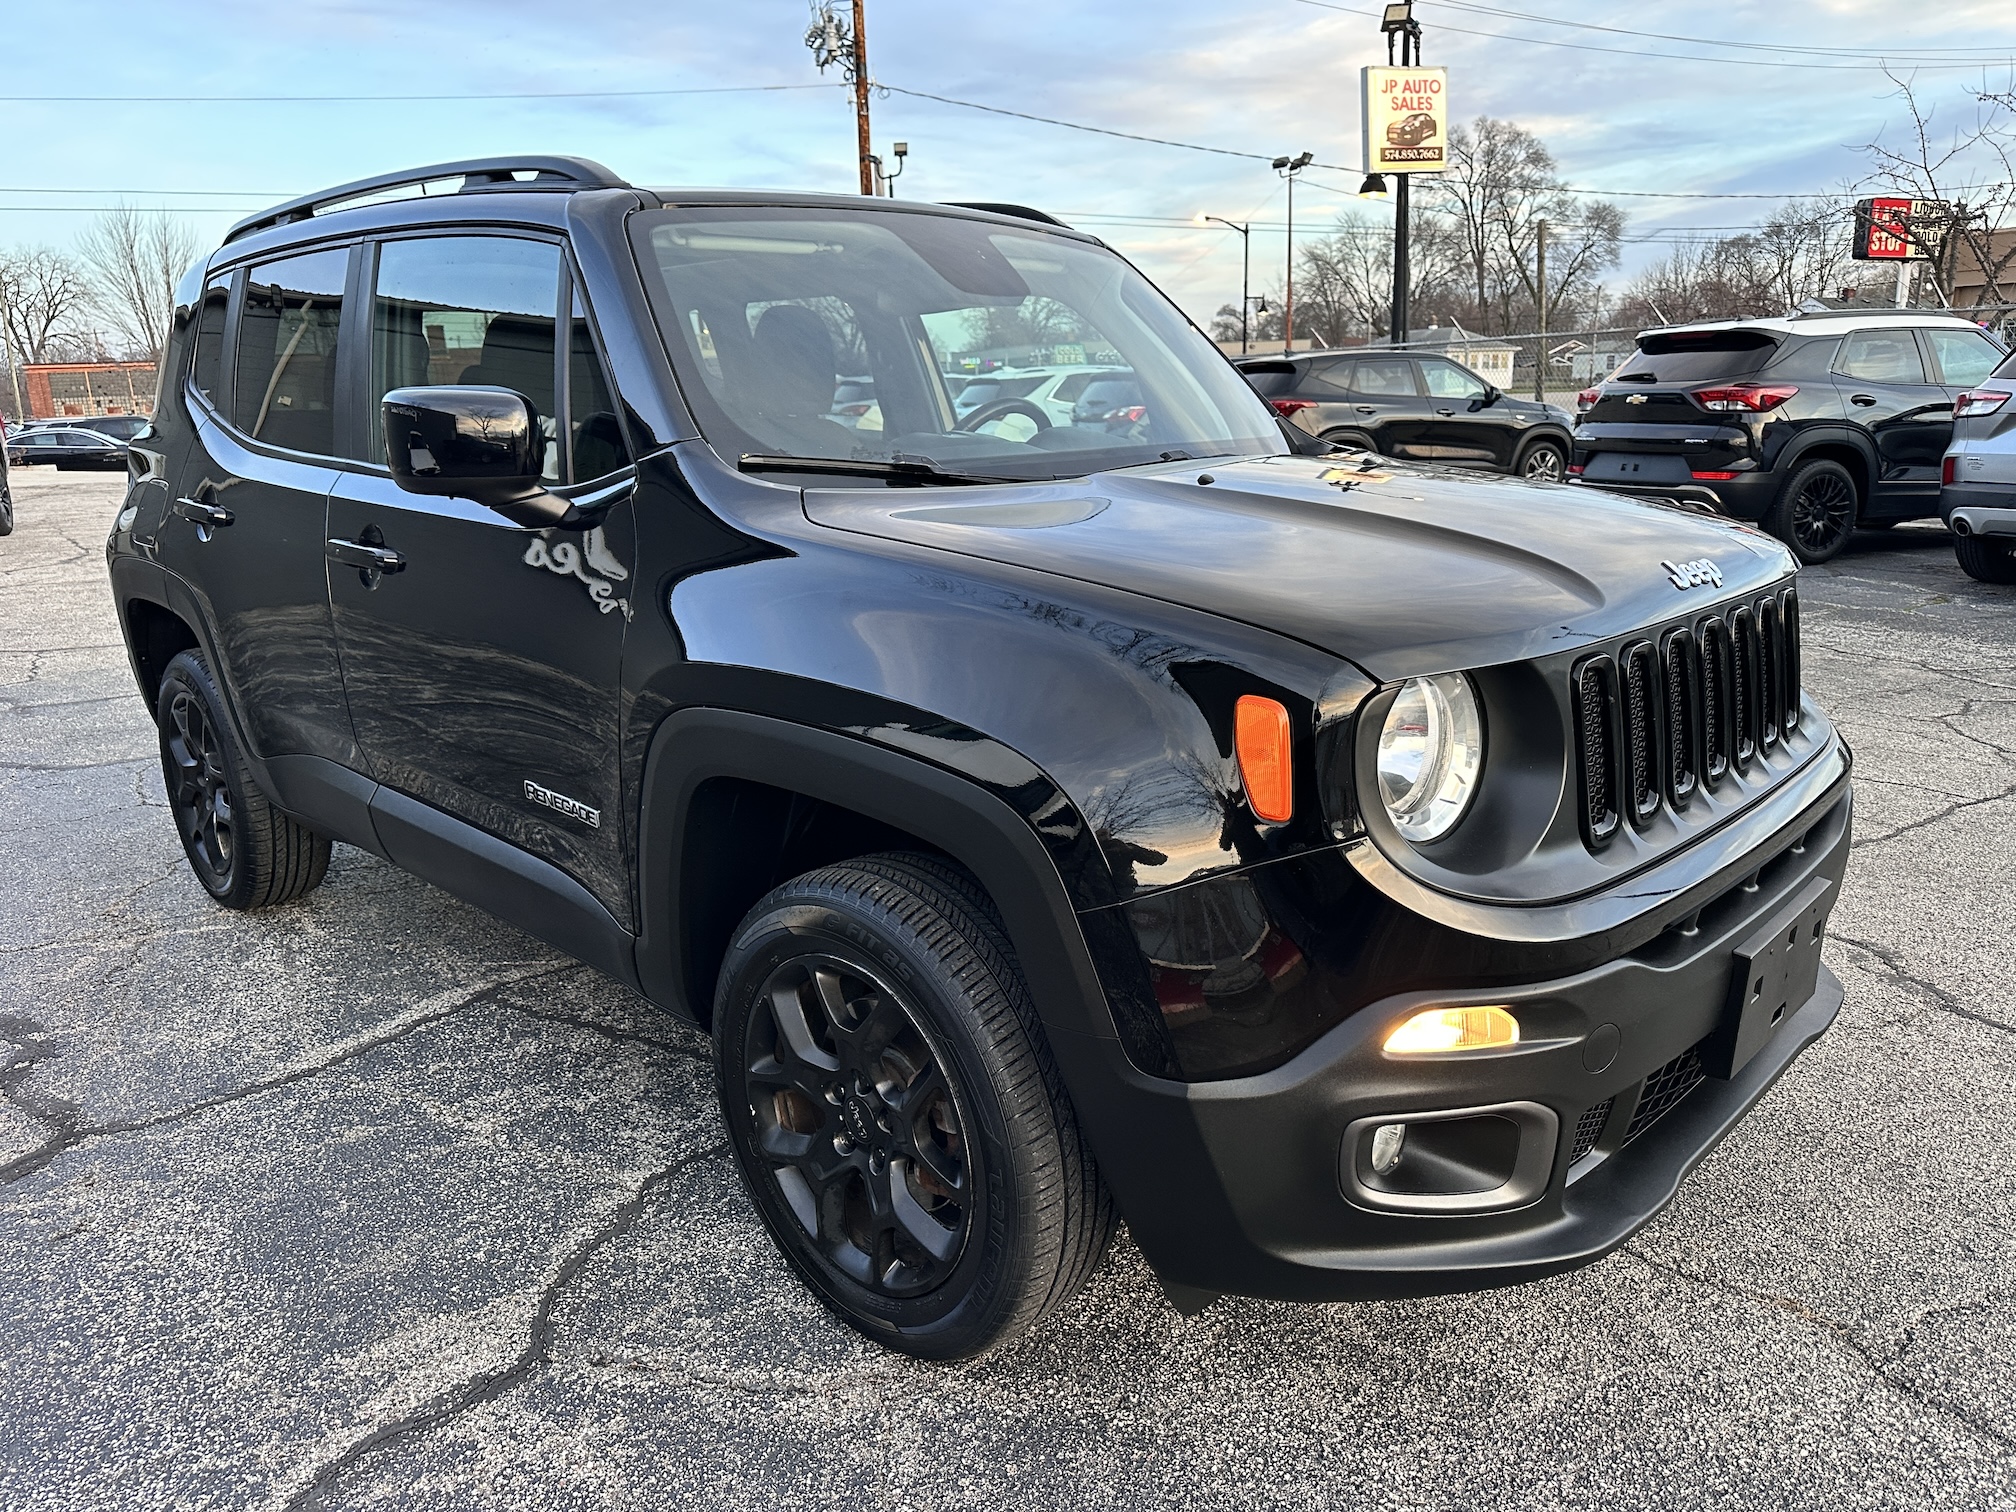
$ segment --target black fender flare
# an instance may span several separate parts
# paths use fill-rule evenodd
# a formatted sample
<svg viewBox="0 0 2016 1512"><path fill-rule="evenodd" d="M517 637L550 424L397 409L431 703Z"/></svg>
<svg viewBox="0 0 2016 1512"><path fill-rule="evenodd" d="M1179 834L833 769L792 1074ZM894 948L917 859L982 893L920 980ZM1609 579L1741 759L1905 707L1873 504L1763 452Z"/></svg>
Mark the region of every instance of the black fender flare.
<svg viewBox="0 0 2016 1512"><path fill-rule="evenodd" d="M913 834L942 850L974 874L997 905L1046 1028L1111 1040L1118 1034L1077 914L1047 849L1022 816L1000 799L942 767L859 739L773 717L724 708L688 706L667 715L654 732L643 769L637 856L640 931L636 943L637 977L648 998L699 1022L706 1015L690 999L687 970L691 945L686 932L684 834L698 788L712 778L733 778L760 783L855 811Z"/></svg>
<svg viewBox="0 0 2016 1512"><path fill-rule="evenodd" d="M1856 453L1861 460L1863 470L1861 506L1869 505L1880 476L1880 465L1875 447L1864 432L1846 424L1831 424L1821 428L1809 429L1792 438L1770 466L1772 471L1780 476L1779 488L1773 492L1774 503L1783 483L1814 449L1824 447L1843 447Z"/></svg>

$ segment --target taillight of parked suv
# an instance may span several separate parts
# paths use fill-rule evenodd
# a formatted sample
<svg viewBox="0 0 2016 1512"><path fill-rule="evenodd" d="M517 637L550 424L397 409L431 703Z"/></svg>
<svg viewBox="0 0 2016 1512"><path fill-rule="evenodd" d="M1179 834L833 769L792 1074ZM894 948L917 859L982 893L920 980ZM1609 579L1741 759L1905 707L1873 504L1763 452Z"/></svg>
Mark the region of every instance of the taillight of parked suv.
<svg viewBox="0 0 2016 1512"><path fill-rule="evenodd" d="M1755 413L1766 412L1785 403L1800 391L1794 385L1748 382L1721 386L1704 387L1693 391L1692 397L1705 410L1717 412L1740 411Z"/></svg>
<svg viewBox="0 0 2016 1512"><path fill-rule="evenodd" d="M1955 401L1954 415L1956 419L1982 417L1999 412L2011 397L2008 391L1983 390L1978 392L1962 393Z"/></svg>

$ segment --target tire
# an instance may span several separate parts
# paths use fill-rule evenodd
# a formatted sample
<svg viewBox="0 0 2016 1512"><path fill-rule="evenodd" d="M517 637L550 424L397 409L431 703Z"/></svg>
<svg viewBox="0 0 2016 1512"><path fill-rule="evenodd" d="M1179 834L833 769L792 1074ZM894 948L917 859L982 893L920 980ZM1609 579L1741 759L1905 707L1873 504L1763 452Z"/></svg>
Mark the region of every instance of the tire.
<svg viewBox="0 0 2016 1512"><path fill-rule="evenodd" d="M0 487L0 537L11 535L14 529L15 519L14 505L10 493L4 487Z"/></svg>
<svg viewBox="0 0 2016 1512"><path fill-rule="evenodd" d="M1763 522L1766 530L1786 543L1803 564L1823 563L1838 555L1853 534L1861 507L1854 479L1843 465L1823 458L1805 462L1790 474Z"/></svg>
<svg viewBox="0 0 2016 1512"><path fill-rule="evenodd" d="M718 979L713 1026L721 1106L746 1187L771 1237L801 1279L844 1322L886 1347L928 1360L966 1359L1002 1345L1069 1300L1100 1262L1114 1230L1114 1208L1079 1131L1027 988L990 900L967 873L926 856L890 853L823 867L782 885L757 903L736 930Z"/></svg>
<svg viewBox="0 0 2016 1512"><path fill-rule="evenodd" d="M1356 430L1340 429L1322 433L1320 439L1333 445L1367 452L1378 455L1380 451L1368 433Z"/></svg>
<svg viewBox="0 0 2016 1512"><path fill-rule="evenodd" d="M1566 481L1567 453L1558 442L1545 439L1535 439L1520 456L1515 471L1521 478L1531 481L1560 483Z"/></svg>
<svg viewBox="0 0 2016 1512"><path fill-rule="evenodd" d="M236 744L222 699L205 661L196 651L177 654L163 674L156 706L163 770L171 810L193 872L215 900L227 908L249 910L285 903L312 890L323 881L331 855L331 842L276 809L257 786Z"/></svg>
<svg viewBox="0 0 2016 1512"><path fill-rule="evenodd" d="M1972 579L1989 584L2006 585L2016 584L2016 558L2006 546L1995 544L1976 536L1956 536L1954 542L1956 557L1961 568Z"/></svg>

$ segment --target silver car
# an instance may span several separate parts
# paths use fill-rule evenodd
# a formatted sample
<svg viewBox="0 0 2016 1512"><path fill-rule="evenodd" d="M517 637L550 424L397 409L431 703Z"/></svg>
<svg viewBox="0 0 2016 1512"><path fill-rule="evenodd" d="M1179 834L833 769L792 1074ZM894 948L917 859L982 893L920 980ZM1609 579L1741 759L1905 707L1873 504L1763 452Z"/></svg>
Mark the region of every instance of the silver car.
<svg viewBox="0 0 2016 1512"><path fill-rule="evenodd" d="M1969 576L1988 583L2016 584L2016 356L2012 356L1955 401L1953 440L1942 461L1940 511L1954 535L1958 563Z"/></svg>

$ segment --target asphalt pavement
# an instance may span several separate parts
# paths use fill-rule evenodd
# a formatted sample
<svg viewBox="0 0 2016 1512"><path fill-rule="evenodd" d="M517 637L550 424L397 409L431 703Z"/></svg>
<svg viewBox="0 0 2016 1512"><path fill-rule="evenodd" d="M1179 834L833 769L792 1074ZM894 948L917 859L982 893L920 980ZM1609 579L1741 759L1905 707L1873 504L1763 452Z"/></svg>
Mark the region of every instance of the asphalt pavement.
<svg viewBox="0 0 2016 1512"><path fill-rule="evenodd" d="M249 916L216 909L186 869L164 803L153 732L120 646L101 555L122 479L17 471L18 532L0 545L0 1508L29 1509L1088 1508L2016 1508L2016 1009L2009 988L2016 892L2016 591L1966 580L1936 525L1870 535L1802 580L1807 680L1858 752L1858 841L1826 957L1848 986L1843 1015L1640 1237L1589 1269L1518 1290L1421 1301L1308 1307L1227 1298L1192 1320L1171 1311L1124 1234L1086 1292L1017 1348L968 1366L929 1366L881 1353L829 1319L785 1273L740 1190L713 1105L706 1044L612 982L367 855L339 845L325 886L299 903Z"/></svg>

